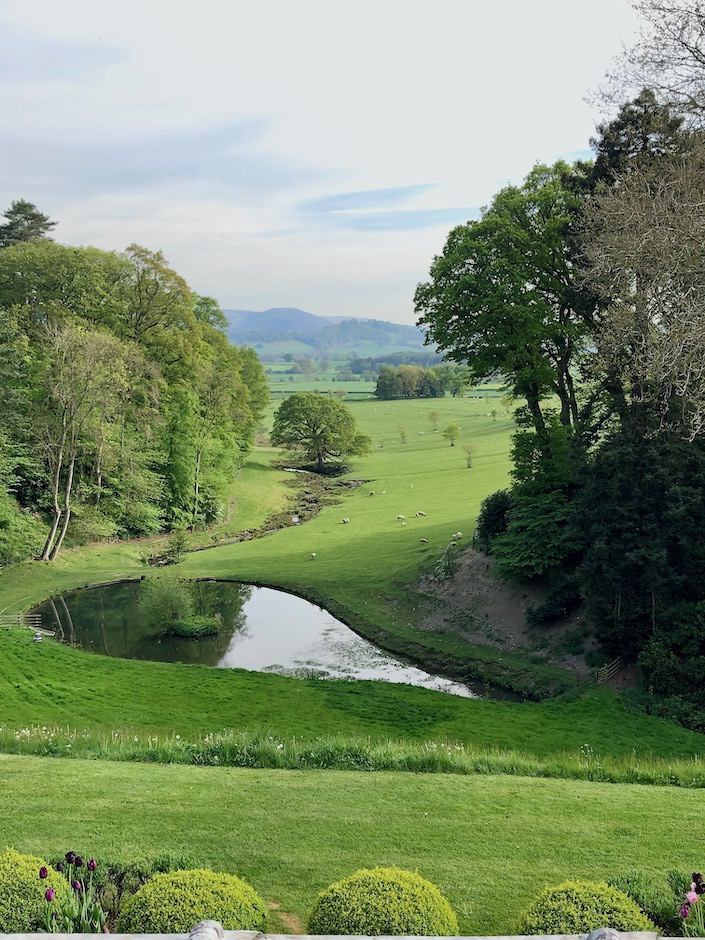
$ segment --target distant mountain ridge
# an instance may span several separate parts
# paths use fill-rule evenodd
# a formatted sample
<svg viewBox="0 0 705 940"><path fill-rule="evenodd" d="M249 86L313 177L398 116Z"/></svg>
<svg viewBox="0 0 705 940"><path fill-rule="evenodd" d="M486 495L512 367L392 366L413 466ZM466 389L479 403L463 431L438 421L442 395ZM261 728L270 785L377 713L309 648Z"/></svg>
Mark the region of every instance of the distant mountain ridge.
<svg viewBox="0 0 705 940"><path fill-rule="evenodd" d="M223 310L230 323L231 330L239 333L270 332L282 332L315 333L329 325L338 323L347 318L339 317L325 317L316 315L295 307L278 307L259 312L247 310Z"/></svg>
<svg viewBox="0 0 705 940"><path fill-rule="evenodd" d="M261 312L244 310L223 310L229 322L228 335L231 341L237 344L251 345L267 354L275 355L275 348L286 342L302 345L301 354L320 355L324 353L348 352L353 349L359 352L374 347L389 347L418 350L424 347L424 332L417 327L369 318L357 317L335 317L319 316L298 308L287 307L269 309Z"/></svg>

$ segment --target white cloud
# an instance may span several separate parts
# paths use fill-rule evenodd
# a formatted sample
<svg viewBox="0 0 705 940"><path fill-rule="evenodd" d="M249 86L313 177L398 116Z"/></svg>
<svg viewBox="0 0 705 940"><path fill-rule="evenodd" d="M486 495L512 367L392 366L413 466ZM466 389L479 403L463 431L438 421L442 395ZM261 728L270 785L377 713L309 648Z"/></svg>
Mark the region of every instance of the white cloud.
<svg viewBox="0 0 705 940"><path fill-rule="evenodd" d="M599 117L582 97L596 86L622 42L630 43L636 16L625 0L596 0L588 7L578 0L435 0L360 0L352 6L329 0L203 1L188 5L179 0L127 0L109 5L86 0L6 0L0 7L0 103L5 117L0 132L0 208L27 197L60 222L55 237L66 242L118 249L133 241L161 250L197 291L216 296L225 307L257 309L291 304L322 314L369 315L411 322L413 292L452 225L465 220L503 185L521 180L534 164L584 149Z"/></svg>

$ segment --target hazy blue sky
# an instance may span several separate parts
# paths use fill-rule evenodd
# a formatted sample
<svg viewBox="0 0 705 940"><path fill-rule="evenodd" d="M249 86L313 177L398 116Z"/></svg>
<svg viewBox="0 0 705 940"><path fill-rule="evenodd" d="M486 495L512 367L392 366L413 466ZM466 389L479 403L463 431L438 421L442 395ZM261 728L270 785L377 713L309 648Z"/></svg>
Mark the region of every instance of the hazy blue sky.
<svg viewBox="0 0 705 940"><path fill-rule="evenodd" d="M631 44L638 20L626 0L417 0L122 0L111 4L87 0L0 0L0 212L15 198L27 198L60 223L53 234L59 242L122 250L132 241L162 252L195 291L214 296L226 308L262 309L294 305L321 315L360 315L413 323L413 293L452 226L473 217L503 185L520 182L535 163L574 157L584 150L601 114L585 102L624 43Z"/></svg>

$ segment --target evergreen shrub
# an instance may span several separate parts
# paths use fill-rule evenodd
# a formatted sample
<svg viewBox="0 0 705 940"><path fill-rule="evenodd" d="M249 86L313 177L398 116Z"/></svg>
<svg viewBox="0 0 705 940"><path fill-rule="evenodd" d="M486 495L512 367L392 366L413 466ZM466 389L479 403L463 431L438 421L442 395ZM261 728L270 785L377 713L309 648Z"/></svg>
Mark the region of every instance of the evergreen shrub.
<svg viewBox="0 0 705 940"><path fill-rule="evenodd" d="M266 908L264 902L250 885L233 875L202 869L190 869L157 874L125 902L116 923L116 931L128 933L188 933L200 920L218 920L225 930L264 930L266 923Z"/></svg>
<svg viewBox="0 0 705 940"><path fill-rule="evenodd" d="M456 916L447 900L435 885L415 873L393 867L379 867L372 869L363 869L325 889L319 896L309 919L308 930L312 935L421 936L457 936L459 927Z"/></svg>
<svg viewBox="0 0 705 940"><path fill-rule="evenodd" d="M655 927L636 902L626 894L604 883L567 881L557 886L548 888L526 909L519 922L517 933L527 935L585 934L600 928L609 928L619 931L654 931Z"/></svg>
<svg viewBox="0 0 705 940"><path fill-rule="evenodd" d="M22 854L12 849L8 849L0 855L0 933L21 933L36 932L45 927L47 903L44 896L47 889L53 889L57 903L69 898L70 889L65 879L44 861L36 856ZM48 877L40 879L40 868L46 868Z"/></svg>

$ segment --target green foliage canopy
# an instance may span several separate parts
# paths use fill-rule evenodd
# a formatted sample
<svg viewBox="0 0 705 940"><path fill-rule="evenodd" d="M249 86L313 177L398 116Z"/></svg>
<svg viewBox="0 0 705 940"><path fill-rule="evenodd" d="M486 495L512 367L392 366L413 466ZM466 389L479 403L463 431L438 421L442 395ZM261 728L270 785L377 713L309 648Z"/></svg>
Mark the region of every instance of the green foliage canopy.
<svg viewBox="0 0 705 940"><path fill-rule="evenodd" d="M53 560L65 540L149 535L163 528L203 525L218 519L225 509L225 492L251 446L268 394L265 372L253 350L230 346L225 331L226 321L213 298L197 297L160 254L133 244L123 254L63 246L43 237L16 241L0 250L0 337L5 355L0 365L0 397L3 439L0 475L4 487L1 555L7 560L37 544L36 524L45 519L43 559Z"/></svg>
<svg viewBox="0 0 705 940"><path fill-rule="evenodd" d="M371 448L371 439L359 431L356 420L348 408L338 400L318 393L295 393L288 397L280 406L275 415L271 441L276 446L281 446L301 455L305 460L314 464L318 472L322 472L327 465L344 463L348 457L368 454Z"/></svg>
<svg viewBox="0 0 705 940"><path fill-rule="evenodd" d="M576 287L572 243L565 237L579 205L578 198L564 182L569 166L561 161L553 166L535 166L521 187L511 186L501 190L480 219L451 230L442 254L434 259L428 282L417 285L414 308L419 315L418 325L427 328L429 342L435 342L453 360L467 363L473 382L499 373L504 376L510 394L525 399L537 434L543 432L545 421L541 401L550 395L559 397L561 421L568 426L578 421L578 407L572 372L585 350L592 305Z"/></svg>

